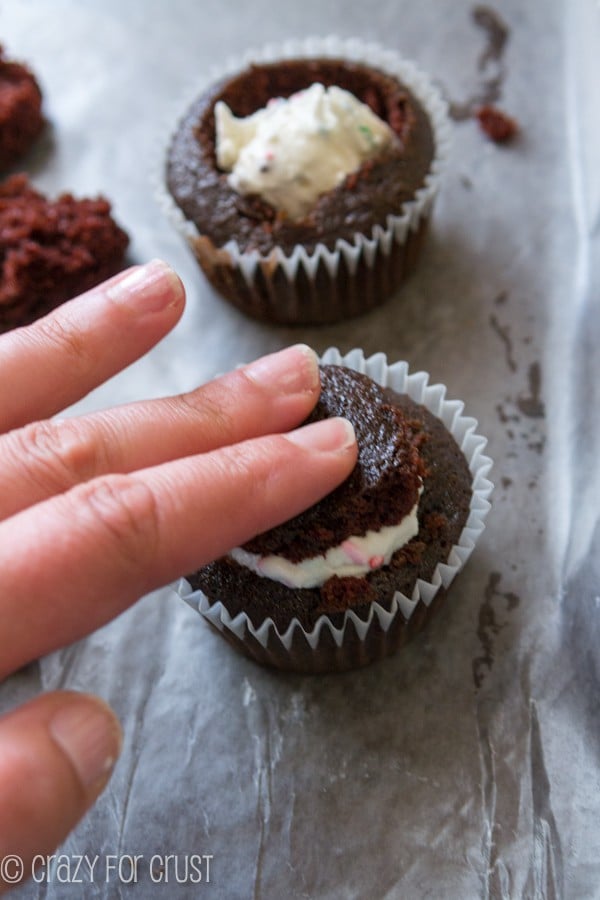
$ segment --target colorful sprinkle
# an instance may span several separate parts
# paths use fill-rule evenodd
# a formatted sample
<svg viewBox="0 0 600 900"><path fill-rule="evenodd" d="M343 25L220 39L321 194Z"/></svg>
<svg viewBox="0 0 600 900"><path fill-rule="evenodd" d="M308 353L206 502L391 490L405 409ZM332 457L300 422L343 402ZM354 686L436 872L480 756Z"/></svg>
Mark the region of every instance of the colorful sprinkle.
<svg viewBox="0 0 600 900"><path fill-rule="evenodd" d="M366 139L370 146L373 146L375 143L375 139L371 128L363 124L358 126L358 129L361 133Z"/></svg>
<svg viewBox="0 0 600 900"><path fill-rule="evenodd" d="M342 543L341 547L349 559L353 562L359 565L365 565L369 562L366 556L352 541L348 540Z"/></svg>

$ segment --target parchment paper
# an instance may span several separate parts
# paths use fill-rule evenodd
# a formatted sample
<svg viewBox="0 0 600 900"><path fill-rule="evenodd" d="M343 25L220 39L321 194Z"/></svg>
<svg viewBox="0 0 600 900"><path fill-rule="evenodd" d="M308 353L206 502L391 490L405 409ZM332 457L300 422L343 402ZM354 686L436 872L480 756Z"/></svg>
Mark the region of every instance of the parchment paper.
<svg viewBox="0 0 600 900"><path fill-rule="evenodd" d="M600 898L600 746L598 689L600 616L600 356L600 216L598 84L600 9L594 0L498 0L494 10L508 29L506 40L494 43L470 1L400 0L276 3L167 0L11 0L0 5L0 38L11 56L29 61L41 80L52 130L26 164L36 185L49 193L106 194L132 237L131 261L163 256L182 273L190 299L182 323L156 350L78 405L81 410L192 388L218 372L296 340L307 340L320 353L329 345L383 352L448 385L448 397L462 399L488 439L496 491L482 540L431 628L397 657L365 670L337 677L282 677L239 657L167 589L156 592L97 634L18 673L0 687L0 710L6 710L41 689L72 688L99 693L115 707L126 729L125 749L106 793L59 851L73 866L15 892L20 897L367 898ZM364 319L322 329L275 329L245 319L211 292L186 247L155 205L151 180L157 152L181 97L218 62L266 41L329 33L377 40L411 57L437 80L457 111L472 97L492 95L522 126L518 140L503 148L488 141L472 118L456 118L450 162L419 271L392 302ZM74 862L83 856L100 858L93 878ZM126 860L139 856L136 872Z"/></svg>

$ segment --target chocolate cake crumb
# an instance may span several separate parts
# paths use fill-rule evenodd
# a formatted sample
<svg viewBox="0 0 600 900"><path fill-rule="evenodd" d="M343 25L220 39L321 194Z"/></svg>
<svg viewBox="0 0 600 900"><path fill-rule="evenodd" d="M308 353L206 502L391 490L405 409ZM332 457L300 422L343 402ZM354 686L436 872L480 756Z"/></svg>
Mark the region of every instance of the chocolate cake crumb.
<svg viewBox="0 0 600 900"><path fill-rule="evenodd" d="M510 117L498 108L490 104L479 107L476 113L476 117L479 124L484 133L493 141L497 143L505 143L511 140L519 132L518 124L515 119Z"/></svg>
<svg viewBox="0 0 600 900"><path fill-rule="evenodd" d="M416 539L414 539L396 552L393 557L390 564L392 568L399 569L408 566L418 566L419 563L425 550L425 543ZM430 531L428 525L431 517L427 517L425 527L429 534L439 536L440 532L436 530Z"/></svg>
<svg viewBox="0 0 600 900"><path fill-rule="evenodd" d="M0 332L29 323L69 299L93 287L123 268L125 252L129 242L128 236L111 217L111 205L105 198L75 199L71 193L63 193L55 200L49 200L30 185L26 175L13 175L0 184Z"/></svg>
<svg viewBox="0 0 600 900"><path fill-rule="evenodd" d="M0 171L5 171L18 162L30 148L44 128L44 120L42 112L42 92L34 75L27 66L7 59L0 44Z"/></svg>
<svg viewBox="0 0 600 900"><path fill-rule="evenodd" d="M354 577L343 577L333 576L323 585L320 591L322 601L321 606L316 606L316 613L322 613L343 612L350 608L360 606L367 602L374 602L377 598L375 592L366 579Z"/></svg>
<svg viewBox="0 0 600 900"><path fill-rule="evenodd" d="M434 535L442 533L447 524L446 518L440 513L432 513L427 517L426 526L430 534Z"/></svg>

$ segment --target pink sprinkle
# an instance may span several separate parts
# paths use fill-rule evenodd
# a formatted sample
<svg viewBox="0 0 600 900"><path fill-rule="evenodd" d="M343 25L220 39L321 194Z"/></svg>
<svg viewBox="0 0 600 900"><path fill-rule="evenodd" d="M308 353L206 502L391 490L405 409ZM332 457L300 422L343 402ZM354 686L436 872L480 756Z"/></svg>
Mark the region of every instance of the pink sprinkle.
<svg viewBox="0 0 600 900"><path fill-rule="evenodd" d="M342 543L341 547L349 559L353 562L360 565L364 565L368 563L368 560L364 553L356 546L351 541L347 540Z"/></svg>
<svg viewBox="0 0 600 900"><path fill-rule="evenodd" d="M381 567L384 563L384 557L381 555L377 555L369 558L369 568L374 569Z"/></svg>

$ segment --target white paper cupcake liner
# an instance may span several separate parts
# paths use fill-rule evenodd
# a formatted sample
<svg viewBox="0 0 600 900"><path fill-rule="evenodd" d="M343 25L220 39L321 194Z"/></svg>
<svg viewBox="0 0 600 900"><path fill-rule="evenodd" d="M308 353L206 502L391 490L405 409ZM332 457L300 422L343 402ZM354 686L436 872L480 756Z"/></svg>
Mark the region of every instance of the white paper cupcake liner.
<svg viewBox="0 0 600 900"><path fill-rule="evenodd" d="M176 593L242 651L247 653L249 640L253 649L249 654L260 662L298 671L315 671L306 655L306 649L321 653L323 646L343 649L351 633L352 649L348 658L332 649L330 666L326 656L319 661L318 671L323 671L363 664L397 649L395 636L393 645L387 645L385 637L396 626L409 627L419 607L424 612L430 609L437 597L445 592L465 565L484 529L484 522L490 508L489 497L494 486L487 476L493 463L484 453L487 439L476 433L477 420L463 414L463 401L446 400L446 387L441 384L429 385L427 372L410 373L406 361L388 365L386 357L382 352L365 359L362 350L356 348L343 357L336 348L329 348L320 359L323 364L341 365L365 374L384 387L388 387L422 405L442 421L459 446L467 461L472 477L472 494L468 518L458 541L451 549L446 562L438 564L430 581L417 580L411 598L397 591L388 610L375 601L365 621L350 610L345 613L342 625L336 627L326 615L321 616L310 631L305 630L298 620L294 619L282 634L268 617L259 627L255 627L244 612L232 617L220 601L211 603L201 591L193 591L186 579L181 579L176 588ZM373 653L362 654L356 642L365 644L375 629L382 637ZM294 658L299 645L305 650L300 661Z"/></svg>
<svg viewBox="0 0 600 900"><path fill-rule="evenodd" d="M428 174L412 200L405 202L398 214L388 215L385 228L377 224L369 234L356 233L353 240L338 239L333 250L320 242L311 252L299 244L288 254L277 246L267 254L242 250L234 239L219 248L186 217L166 188L163 174L156 186L158 202L166 216L189 243L203 269L218 290L244 311L261 318L292 324L331 322L364 312L384 302L412 270L419 253L422 239L440 184L449 149L450 127L446 102L427 75L412 62L378 44L331 36L290 41L280 45L273 44L254 50L216 70L193 93L184 110L212 83L246 69L252 63L268 63L297 58L335 58L363 63L392 75L409 88L420 102L428 115L434 134L434 157ZM355 277L360 270L363 275L357 297L348 288L347 280ZM344 296L336 288L341 273L344 280Z"/></svg>

